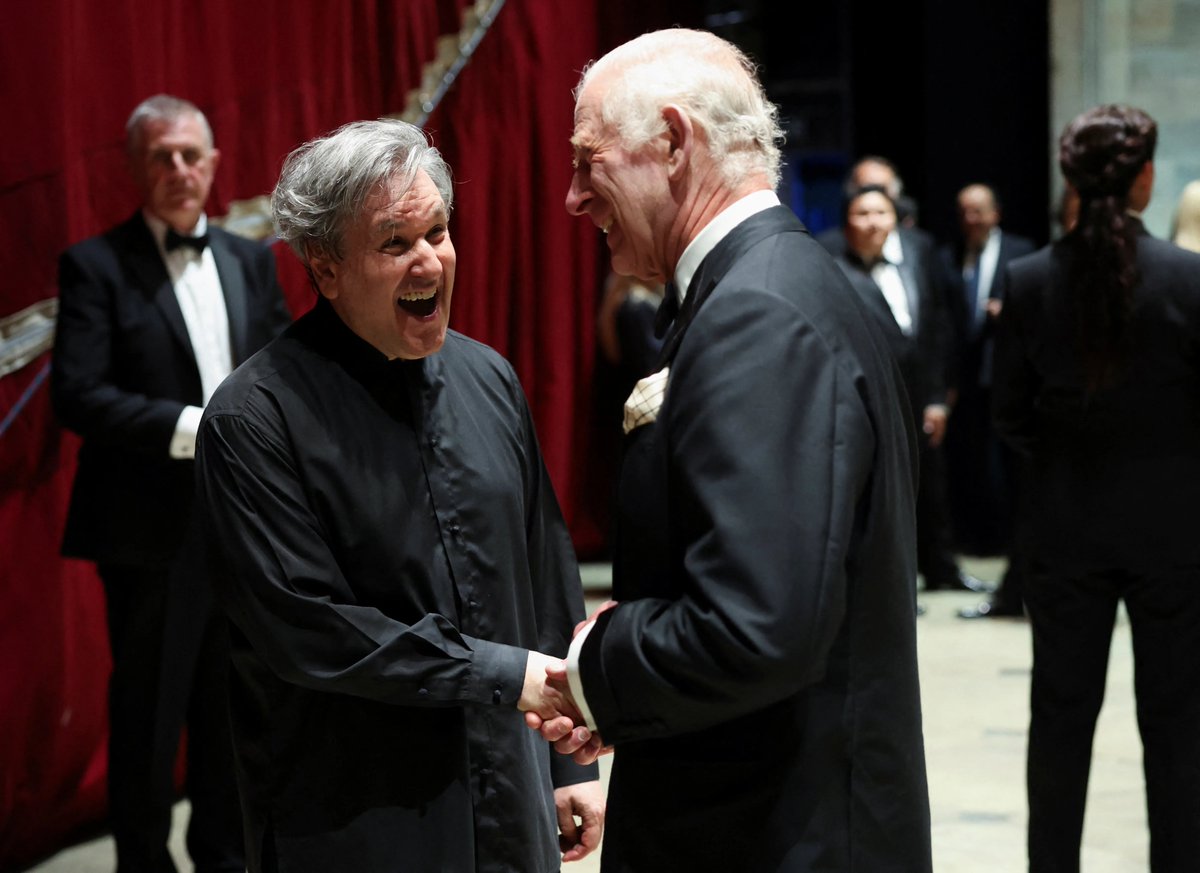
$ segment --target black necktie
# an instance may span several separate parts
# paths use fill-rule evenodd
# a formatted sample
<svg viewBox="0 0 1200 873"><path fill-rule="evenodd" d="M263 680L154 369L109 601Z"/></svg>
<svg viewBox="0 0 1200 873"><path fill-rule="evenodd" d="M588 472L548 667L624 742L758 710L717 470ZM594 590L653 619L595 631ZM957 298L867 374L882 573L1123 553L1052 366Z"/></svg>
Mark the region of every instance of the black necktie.
<svg viewBox="0 0 1200 873"><path fill-rule="evenodd" d="M189 247L194 249L200 255L208 244L209 239L207 234L196 236L187 236L177 233L174 228L168 227L165 242L165 249L169 252L182 247Z"/></svg>
<svg viewBox="0 0 1200 873"><path fill-rule="evenodd" d="M976 254L973 265L964 269L964 288L968 318L968 327L971 335L976 334L982 326L981 313L978 297L981 260L981 251Z"/></svg>

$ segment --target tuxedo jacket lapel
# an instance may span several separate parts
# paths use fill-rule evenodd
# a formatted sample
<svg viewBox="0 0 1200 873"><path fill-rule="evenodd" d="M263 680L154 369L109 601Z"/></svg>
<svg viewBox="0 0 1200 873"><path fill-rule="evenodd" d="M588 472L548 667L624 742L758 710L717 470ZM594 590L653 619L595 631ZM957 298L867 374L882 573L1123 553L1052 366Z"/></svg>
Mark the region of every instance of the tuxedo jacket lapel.
<svg viewBox="0 0 1200 873"><path fill-rule="evenodd" d="M715 287L747 250L768 237L785 232L805 232L804 226L786 206L776 206L753 215L734 228L703 260L692 279L686 296L674 321L668 331L655 370L669 365L676 353L688 327Z"/></svg>
<svg viewBox="0 0 1200 873"><path fill-rule="evenodd" d="M903 261L898 267L909 307L910 319L916 333L916 327L924 314L920 311L921 303L919 290L920 286L917 271L916 253L913 247L907 244L902 237L901 243L903 255Z"/></svg>
<svg viewBox="0 0 1200 873"><path fill-rule="evenodd" d="M139 212L133 216L122 229L122 235L127 235L127 240L117 243L117 250L123 252L122 257L131 275L131 286L140 290L163 317L181 348L189 358L195 358L189 334L171 280L152 234Z"/></svg>
<svg viewBox="0 0 1200 873"><path fill-rule="evenodd" d="M851 285L862 301L878 315L881 328L900 339L907 338L896 321L895 316L882 291L870 274L861 272L861 281L852 281Z"/></svg>

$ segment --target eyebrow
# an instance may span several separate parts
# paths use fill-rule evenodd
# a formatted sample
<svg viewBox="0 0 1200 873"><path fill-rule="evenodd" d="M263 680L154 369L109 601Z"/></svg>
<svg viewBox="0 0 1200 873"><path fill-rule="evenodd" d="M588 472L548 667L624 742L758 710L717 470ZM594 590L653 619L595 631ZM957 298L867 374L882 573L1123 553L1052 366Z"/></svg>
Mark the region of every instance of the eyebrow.
<svg viewBox="0 0 1200 873"><path fill-rule="evenodd" d="M398 223L392 219L384 219L375 225L374 231L378 233L388 232L394 233ZM443 206L437 209L432 218L431 224L435 225L439 223L445 224L448 223L449 213Z"/></svg>

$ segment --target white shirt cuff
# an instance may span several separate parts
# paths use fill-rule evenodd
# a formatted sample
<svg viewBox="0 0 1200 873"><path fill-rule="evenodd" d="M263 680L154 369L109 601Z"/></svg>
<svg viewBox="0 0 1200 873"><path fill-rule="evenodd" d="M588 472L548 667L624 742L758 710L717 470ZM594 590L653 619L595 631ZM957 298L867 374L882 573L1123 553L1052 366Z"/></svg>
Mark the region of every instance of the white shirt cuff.
<svg viewBox="0 0 1200 873"><path fill-rule="evenodd" d="M575 702L589 729L595 731L596 724L584 695L579 665L581 651L584 642L595 625L593 620L587 624L574 638L570 646L566 660L568 681L569 687Z"/></svg>
<svg viewBox="0 0 1200 873"><path fill-rule="evenodd" d="M183 410L177 422L169 448L169 456L174 459L192 459L195 455L196 440L203 411L202 407L186 406Z"/></svg>

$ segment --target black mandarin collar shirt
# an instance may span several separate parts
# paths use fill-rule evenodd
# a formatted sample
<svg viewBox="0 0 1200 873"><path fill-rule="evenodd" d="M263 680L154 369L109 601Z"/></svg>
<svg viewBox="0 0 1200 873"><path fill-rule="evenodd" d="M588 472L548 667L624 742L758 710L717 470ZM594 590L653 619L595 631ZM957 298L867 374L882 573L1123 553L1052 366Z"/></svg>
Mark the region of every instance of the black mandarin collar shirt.
<svg viewBox="0 0 1200 873"><path fill-rule="evenodd" d="M233 626L233 718L252 831L251 854L271 844L282 870L545 871L559 869L552 787L596 778L596 768L580 768L549 750L516 711L528 649L563 655L584 607L573 552L538 449L524 395L510 366L496 352L451 331L439 353L417 361L390 361L349 330L324 301L225 381L205 412L197 456L201 514L215 567L214 585Z"/></svg>

